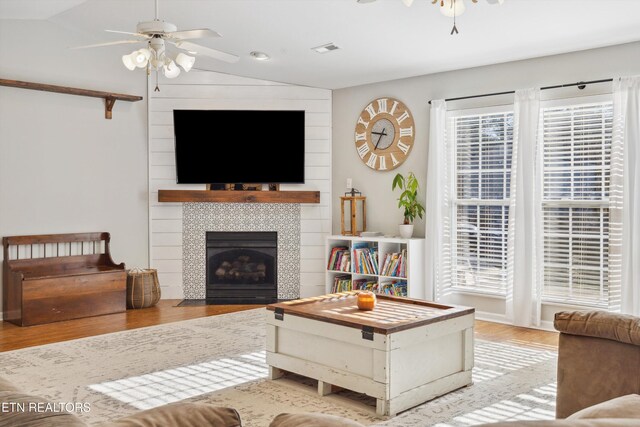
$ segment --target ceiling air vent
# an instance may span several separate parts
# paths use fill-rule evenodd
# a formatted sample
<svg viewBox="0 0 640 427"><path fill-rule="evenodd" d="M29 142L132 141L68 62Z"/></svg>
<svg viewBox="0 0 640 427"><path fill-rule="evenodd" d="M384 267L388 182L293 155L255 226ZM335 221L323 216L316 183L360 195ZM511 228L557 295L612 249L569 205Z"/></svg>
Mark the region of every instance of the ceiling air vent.
<svg viewBox="0 0 640 427"><path fill-rule="evenodd" d="M328 43L320 46L314 47L311 49L319 53L325 53L339 49L339 47L333 43Z"/></svg>

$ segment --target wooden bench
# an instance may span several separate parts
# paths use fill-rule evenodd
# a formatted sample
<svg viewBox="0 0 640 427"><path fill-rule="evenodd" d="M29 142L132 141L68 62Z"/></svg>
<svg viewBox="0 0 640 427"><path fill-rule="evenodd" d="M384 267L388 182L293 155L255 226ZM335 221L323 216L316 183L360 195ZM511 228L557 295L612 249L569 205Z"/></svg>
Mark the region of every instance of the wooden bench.
<svg viewBox="0 0 640 427"><path fill-rule="evenodd" d="M92 233L16 236L3 238L4 257L3 266L3 320L22 326L27 326L111 313L126 311L126 275L124 263L115 264L111 258L109 247L110 235L106 232Z"/></svg>

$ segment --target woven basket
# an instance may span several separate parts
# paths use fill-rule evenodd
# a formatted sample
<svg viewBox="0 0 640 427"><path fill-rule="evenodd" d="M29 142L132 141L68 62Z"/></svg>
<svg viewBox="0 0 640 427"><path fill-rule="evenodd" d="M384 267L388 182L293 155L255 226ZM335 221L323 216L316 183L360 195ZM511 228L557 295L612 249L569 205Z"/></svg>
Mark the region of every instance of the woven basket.
<svg viewBox="0 0 640 427"><path fill-rule="evenodd" d="M160 299L161 293L157 275L157 270L153 269L140 270L140 269L127 270L127 296L126 298L127 308L134 309L145 308L155 306Z"/></svg>

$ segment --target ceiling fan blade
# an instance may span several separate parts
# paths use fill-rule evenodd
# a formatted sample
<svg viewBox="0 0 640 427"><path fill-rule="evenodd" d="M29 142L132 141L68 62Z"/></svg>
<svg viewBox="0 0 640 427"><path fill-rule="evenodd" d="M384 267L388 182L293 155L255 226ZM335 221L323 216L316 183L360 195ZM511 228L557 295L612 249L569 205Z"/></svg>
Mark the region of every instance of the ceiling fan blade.
<svg viewBox="0 0 640 427"><path fill-rule="evenodd" d="M140 37L147 39L152 37L148 35L141 33L137 33L121 31L113 30L104 30L107 32L120 34L133 35L139 37Z"/></svg>
<svg viewBox="0 0 640 427"><path fill-rule="evenodd" d="M238 56L203 46L193 43L185 41L177 41L179 42L172 43L177 47L201 55L208 56L212 58L226 62L233 63L238 62L240 58Z"/></svg>
<svg viewBox="0 0 640 427"><path fill-rule="evenodd" d="M412 4L414 0L402 0L405 5L405 6L410 7Z"/></svg>
<svg viewBox="0 0 640 427"><path fill-rule="evenodd" d="M126 44L142 43L142 41L140 40L122 40L118 41L110 42L96 44L73 47L70 49L81 49L99 47L115 45Z"/></svg>
<svg viewBox="0 0 640 427"><path fill-rule="evenodd" d="M177 31L169 33L166 33L166 36L171 39L180 40L194 39L201 38L218 38L222 36L218 33L210 29L193 29L191 30Z"/></svg>

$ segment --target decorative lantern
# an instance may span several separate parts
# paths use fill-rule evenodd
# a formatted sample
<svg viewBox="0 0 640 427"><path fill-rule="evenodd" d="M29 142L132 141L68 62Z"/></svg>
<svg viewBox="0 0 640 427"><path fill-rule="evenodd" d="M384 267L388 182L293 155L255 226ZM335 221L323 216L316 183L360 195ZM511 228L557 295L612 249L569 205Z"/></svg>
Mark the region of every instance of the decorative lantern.
<svg viewBox="0 0 640 427"><path fill-rule="evenodd" d="M366 197L361 195L363 194L353 188L350 192L345 193L345 196L341 196L341 234L343 235L358 236L361 232L366 231ZM345 204L348 203L349 221L350 227L347 231L345 224ZM358 231L358 223L359 221L358 212L360 212L362 229ZM361 209L358 211L358 204L360 204Z"/></svg>

